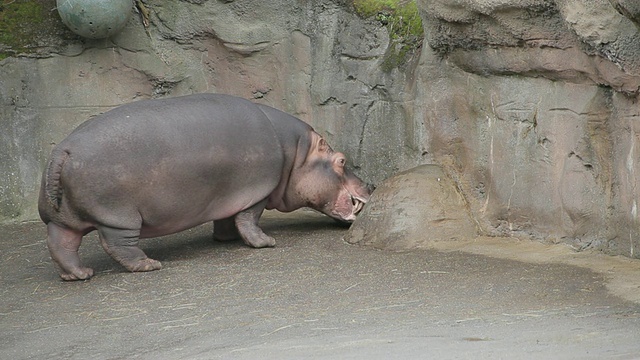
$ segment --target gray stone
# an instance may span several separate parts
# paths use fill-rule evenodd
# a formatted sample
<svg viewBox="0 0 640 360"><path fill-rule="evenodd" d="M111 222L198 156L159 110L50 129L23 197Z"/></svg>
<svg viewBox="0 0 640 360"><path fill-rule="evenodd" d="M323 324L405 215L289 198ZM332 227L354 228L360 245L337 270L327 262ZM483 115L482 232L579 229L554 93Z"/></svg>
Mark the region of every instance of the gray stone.
<svg viewBox="0 0 640 360"><path fill-rule="evenodd" d="M468 212L466 203L462 195L457 191L455 183L443 172L442 168L436 165L423 165L400 173L384 181L374 192L370 200L350 228L344 239L349 243L372 246L376 248L398 251L429 247L433 242L472 238L476 236L476 227Z"/></svg>
<svg viewBox="0 0 640 360"><path fill-rule="evenodd" d="M57 10L64 24L75 33L86 38L95 39L100 39L112 36L120 31L126 25L130 18L132 13L133 4L131 0L111 0L107 1L95 0L57 0Z"/></svg>

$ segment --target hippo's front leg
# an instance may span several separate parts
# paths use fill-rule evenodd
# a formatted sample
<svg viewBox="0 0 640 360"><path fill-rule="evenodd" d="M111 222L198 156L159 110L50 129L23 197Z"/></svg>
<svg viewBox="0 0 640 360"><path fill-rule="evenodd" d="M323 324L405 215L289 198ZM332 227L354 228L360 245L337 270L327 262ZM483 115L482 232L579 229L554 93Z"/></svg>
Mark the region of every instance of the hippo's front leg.
<svg viewBox="0 0 640 360"><path fill-rule="evenodd" d="M258 226L258 221L264 210L268 199L266 199L239 213L235 217L235 221L236 227L241 237L246 244L252 247L258 248L265 247L271 247L275 246L275 240L271 237L265 234Z"/></svg>

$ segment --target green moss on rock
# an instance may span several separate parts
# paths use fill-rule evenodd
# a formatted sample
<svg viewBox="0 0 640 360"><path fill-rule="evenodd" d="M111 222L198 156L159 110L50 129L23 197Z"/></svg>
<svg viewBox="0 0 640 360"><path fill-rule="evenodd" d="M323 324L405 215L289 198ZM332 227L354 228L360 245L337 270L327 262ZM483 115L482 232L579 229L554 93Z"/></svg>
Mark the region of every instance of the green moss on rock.
<svg viewBox="0 0 640 360"><path fill-rule="evenodd" d="M0 2L0 60L9 56L40 54L47 49L57 45L62 39L70 37L69 32L61 22L57 13L55 0L17 0Z"/></svg>
<svg viewBox="0 0 640 360"><path fill-rule="evenodd" d="M424 31L421 18L415 0L353 0L353 4L356 12L359 16L366 18L374 18L388 29L390 40L389 50L385 58L383 65L383 70L389 71L404 64L407 60L407 56L412 53L420 47L424 38Z"/></svg>

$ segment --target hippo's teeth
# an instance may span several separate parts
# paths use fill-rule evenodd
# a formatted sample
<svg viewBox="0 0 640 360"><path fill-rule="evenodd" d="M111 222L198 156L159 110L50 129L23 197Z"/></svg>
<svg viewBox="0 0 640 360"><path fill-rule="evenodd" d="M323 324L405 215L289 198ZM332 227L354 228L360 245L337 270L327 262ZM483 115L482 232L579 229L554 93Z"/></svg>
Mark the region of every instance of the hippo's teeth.
<svg viewBox="0 0 640 360"><path fill-rule="evenodd" d="M358 214L362 209L364 207L364 203L358 199L356 198L352 198L353 201L354 199L354 204L355 208L353 212L354 214Z"/></svg>
<svg viewBox="0 0 640 360"><path fill-rule="evenodd" d="M349 193L353 208L352 214L355 215L359 213L363 208L367 200L350 194Z"/></svg>

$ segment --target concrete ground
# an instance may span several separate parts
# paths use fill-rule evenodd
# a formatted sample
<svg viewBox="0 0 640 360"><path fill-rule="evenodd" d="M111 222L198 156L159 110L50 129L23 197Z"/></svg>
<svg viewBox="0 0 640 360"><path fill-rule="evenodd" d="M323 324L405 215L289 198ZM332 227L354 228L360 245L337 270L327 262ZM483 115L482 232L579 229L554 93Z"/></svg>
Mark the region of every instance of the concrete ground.
<svg viewBox="0 0 640 360"><path fill-rule="evenodd" d="M149 273L127 273L102 251L94 234L86 238L80 253L86 265L94 267L97 275L88 282L60 282L44 244L45 228L40 222L1 227L0 232L0 358L5 359L485 359L640 359L640 261L591 253L575 253L563 245L549 245L510 239L479 238L453 243L437 243L434 249L395 253L348 245L341 240L346 230L327 218L307 211L286 215L266 214L262 228L279 242L274 249L250 249L239 242L221 243L212 241L210 224L173 236L142 241L146 254L163 262L164 269Z"/></svg>

